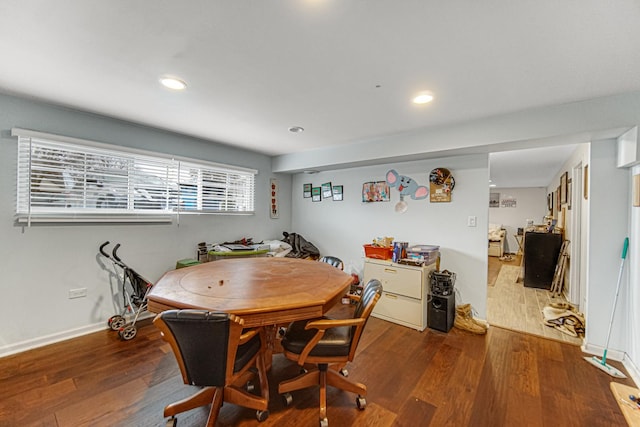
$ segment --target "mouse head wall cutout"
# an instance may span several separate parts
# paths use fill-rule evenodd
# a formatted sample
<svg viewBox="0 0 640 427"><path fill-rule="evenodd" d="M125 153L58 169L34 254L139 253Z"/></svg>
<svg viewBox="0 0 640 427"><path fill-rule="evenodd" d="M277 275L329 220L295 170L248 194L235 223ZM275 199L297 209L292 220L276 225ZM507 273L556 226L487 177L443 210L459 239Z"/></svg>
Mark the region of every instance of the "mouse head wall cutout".
<svg viewBox="0 0 640 427"><path fill-rule="evenodd" d="M429 189L425 186L420 186L410 177L398 174L394 169L387 171L386 180L390 187L397 187L398 190L401 196L409 195L413 200L419 200L427 198L429 194Z"/></svg>

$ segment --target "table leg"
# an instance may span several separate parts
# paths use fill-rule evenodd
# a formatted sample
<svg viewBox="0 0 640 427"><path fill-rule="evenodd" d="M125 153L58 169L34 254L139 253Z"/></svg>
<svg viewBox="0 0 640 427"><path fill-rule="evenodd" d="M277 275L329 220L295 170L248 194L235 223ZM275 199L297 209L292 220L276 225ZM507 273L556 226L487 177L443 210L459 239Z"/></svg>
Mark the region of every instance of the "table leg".
<svg viewBox="0 0 640 427"><path fill-rule="evenodd" d="M265 362L267 366L267 370L271 370L272 358L274 354L282 353L283 349L281 343L282 337L279 332L282 327L288 326L284 324L282 325L268 325L264 326L265 330L266 342L266 347Z"/></svg>

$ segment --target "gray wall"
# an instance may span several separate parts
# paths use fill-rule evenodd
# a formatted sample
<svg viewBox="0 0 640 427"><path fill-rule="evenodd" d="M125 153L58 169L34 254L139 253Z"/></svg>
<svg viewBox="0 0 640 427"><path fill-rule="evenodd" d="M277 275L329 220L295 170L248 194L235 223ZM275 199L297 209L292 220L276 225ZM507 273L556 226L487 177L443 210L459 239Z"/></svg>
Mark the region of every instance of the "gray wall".
<svg viewBox="0 0 640 427"><path fill-rule="evenodd" d="M106 240L121 243L120 255L125 262L153 283L166 271L173 268L177 259L194 258L197 242L215 242L250 237L257 241L282 237L282 231L291 229L291 210L290 205L291 175L271 174L271 159L267 156L99 116L12 97L0 95L0 187L2 202L0 206L0 269L2 273L0 284L0 318L5 326L0 331L0 354L103 328L116 310L113 295L119 291L104 259L97 255L98 246ZM144 225L140 224L66 225L35 225L29 228L15 225L16 164L17 150L16 138L9 137L12 126L204 160L257 169L256 188L256 214L251 216L204 215L181 215L179 224ZM270 219L268 191L271 177L279 178L280 219ZM89 290L86 298L68 299L68 290L85 287ZM119 295L116 303L122 304Z"/></svg>

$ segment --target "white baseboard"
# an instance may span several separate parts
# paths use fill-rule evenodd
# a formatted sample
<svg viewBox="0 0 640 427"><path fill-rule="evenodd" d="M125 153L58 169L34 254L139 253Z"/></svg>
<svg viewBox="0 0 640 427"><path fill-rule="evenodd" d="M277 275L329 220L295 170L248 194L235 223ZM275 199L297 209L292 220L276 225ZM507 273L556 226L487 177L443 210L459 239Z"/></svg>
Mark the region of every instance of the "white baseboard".
<svg viewBox="0 0 640 427"><path fill-rule="evenodd" d="M4 357L37 348L56 343L103 330L109 329L106 321L102 321L100 322L69 330L20 342L6 345L0 347L0 357ZM156 315L149 312L145 312L139 316L138 321L144 319L154 316Z"/></svg>
<svg viewBox="0 0 640 427"><path fill-rule="evenodd" d="M602 357L604 352L604 347L597 346L592 344L585 343L581 346L582 352L593 355L598 357ZM607 349L607 358L612 360L622 362L625 357L625 353L622 351L611 349Z"/></svg>
<svg viewBox="0 0 640 427"><path fill-rule="evenodd" d="M82 327L61 332L24 341L0 347L0 357L3 357L52 344L88 334L107 329L108 325L104 322L100 322L95 324L87 325Z"/></svg>
<svg viewBox="0 0 640 427"><path fill-rule="evenodd" d="M609 349L607 351L607 360L614 360L622 363L636 385L640 384L640 372L631 360L626 352ZM588 344L583 344L581 348L584 353L590 354L600 358L603 356L604 351L603 347Z"/></svg>
<svg viewBox="0 0 640 427"><path fill-rule="evenodd" d="M640 371L631 360L625 352L625 357L623 360L623 364L626 369L629 373L637 388L640 384Z"/></svg>

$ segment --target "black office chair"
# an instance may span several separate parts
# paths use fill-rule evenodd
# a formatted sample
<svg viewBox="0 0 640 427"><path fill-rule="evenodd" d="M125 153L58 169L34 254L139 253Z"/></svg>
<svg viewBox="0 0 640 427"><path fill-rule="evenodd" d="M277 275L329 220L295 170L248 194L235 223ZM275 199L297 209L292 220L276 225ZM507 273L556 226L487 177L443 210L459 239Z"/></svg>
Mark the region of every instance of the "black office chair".
<svg viewBox="0 0 640 427"><path fill-rule="evenodd" d="M344 270L344 265L341 259L338 258L333 256L324 256L318 261L322 262L327 263L333 266L342 270Z"/></svg>
<svg viewBox="0 0 640 427"><path fill-rule="evenodd" d="M279 384L278 392L283 395L284 403L289 406L292 402L291 392L318 384L320 388L320 427L328 427L326 401L327 385L358 394L356 401L357 407L362 410L366 405L366 388L364 384L351 382L334 369L328 369L330 365L340 368L354 359L357 346L365 325L374 307L382 293L382 285L378 280L372 279L366 285L361 296L349 295L358 302L352 319L329 319L325 318L307 321L296 321L289 326L281 342L286 357L302 367L307 363L318 365L292 379L286 380Z"/></svg>
<svg viewBox="0 0 640 427"><path fill-rule="evenodd" d="M243 330L243 320L233 314L209 312L202 310L171 310L160 313L154 320L154 324L161 330L164 340L170 344L178 363L185 384L204 387L200 391L190 397L171 404L164 408L164 417L170 417L167 426L175 426L177 422L175 415L204 405L211 404L207 427L214 427L220 409L224 401L257 410L256 416L259 421L264 421L268 416L268 396L269 390L264 359L266 340L262 329ZM253 376L252 367L256 367L259 376L261 396L249 393L244 387Z"/></svg>

